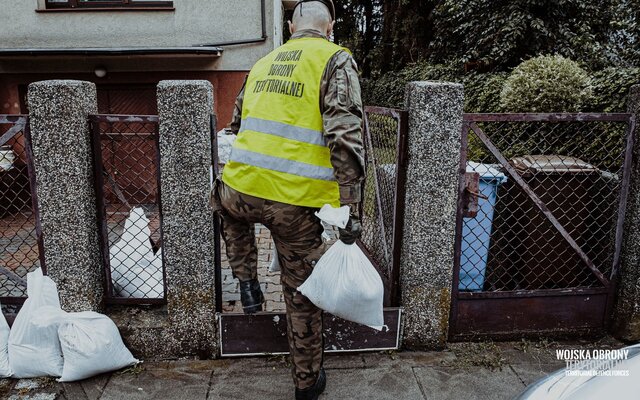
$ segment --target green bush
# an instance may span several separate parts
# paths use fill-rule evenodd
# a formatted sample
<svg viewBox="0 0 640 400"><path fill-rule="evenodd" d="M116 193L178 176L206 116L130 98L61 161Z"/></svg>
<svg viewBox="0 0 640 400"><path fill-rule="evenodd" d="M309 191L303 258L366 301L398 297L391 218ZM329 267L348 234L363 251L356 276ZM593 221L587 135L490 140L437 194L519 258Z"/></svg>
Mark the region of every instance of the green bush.
<svg viewBox="0 0 640 400"><path fill-rule="evenodd" d="M404 70L386 73L376 80L366 80L362 81L363 99L365 104L389 107L402 108L404 104L404 98L406 86L409 82L430 80L435 81L446 81L464 84L465 96L465 112L498 112L500 107L500 94L504 82L508 75L507 73L472 73L466 74L452 67L445 65L435 65L421 62L407 66Z"/></svg>
<svg viewBox="0 0 640 400"><path fill-rule="evenodd" d="M459 77L461 74L453 68L445 65L436 65L425 63L414 63L399 71L394 71L386 73L376 80L365 80L363 83L363 100L366 105L371 105L400 108L404 106L404 98L406 85L412 81L443 80L457 82L461 82Z"/></svg>
<svg viewBox="0 0 640 400"><path fill-rule="evenodd" d="M502 110L509 112L576 112L589 102L592 92L588 73L575 62L561 56L540 56L525 61L515 68L505 82L500 97Z"/></svg>
<svg viewBox="0 0 640 400"><path fill-rule="evenodd" d="M526 154L565 154L575 156L607 170L616 171L624 143L624 124L603 122L583 124L578 123L555 125L516 123L487 125L492 137L508 158ZM501 96L508 80L513 86L512 75L506 72L490 73L471 72L467 74L445 65L433 65L425 63L415 63L402 70L385 74L376 80L363 81L363 97L365 104L400 108L404 108L404 94L407 82L422 80L444 80L464 84L466 113L504 112ZM553 107L541 109L524 108L517 111L560 112L565 111L626 112L626 103L630 87L634 84L640 84L640 68L608 68L591 74L591 90L585 89L578 100L571 100L572 108L561 104L566 100L553 93L576 92L567 88L566 79L560 85L557 71L544 84L547 98L555 98ZM476 161L496 162L474 135L469 135L469 159ZM575 64L565 59L564 67L577 73L581 82L588 81L583 70L575 68ZM529 89L518 88L524 98L532 99L535 86L522 86ZM556 129L553 135L546 130ZM534 85L530 81L525 85Z"/></svg>
<svg viewBox="0 0 640 400"><path fill-rule="evenodd" d="M465 98L465 112L473 113L488 112L501 112L505 111L501 104L501 95L507 80L511 78L508 72L486 73L471 72L466 74L449 66L443 65L436 65L420 62L408 66L402 70L388 73L375 80L369 79L362 81L362 91L364 104L400 108L404 108L404 96L407 82L423 80L442 80L464 84ZM635 84L640 84L640 68L609 68L591 73L590 84L592 95L586 99L580 108L574 111L607 112L626 112L626 103L630 87ZM559 107L546 109L550 112L559 112L564 111ZM552 80L553 85L548 90L556 90L556 81ZM530 92L524 95L530 97Z"/></svg>
<svg viewBox="0 0 640 400"><path fill-rule="evenodd" d="M586 108L587 111L598 112L627 112L627 101L630 87L635 84L640 84L640 68L608 68L592 74L592 78L593 96Z"/></svg>
<svg viewBox="0 0 640 400"><path fill-rule="evenodd" d="M504 83L508 77L508 73L502 72L496 73L471 73L464 76L463 80L465 95L465 103L464 108L466 113L479 113L500 112L500 96Z"/></svg>

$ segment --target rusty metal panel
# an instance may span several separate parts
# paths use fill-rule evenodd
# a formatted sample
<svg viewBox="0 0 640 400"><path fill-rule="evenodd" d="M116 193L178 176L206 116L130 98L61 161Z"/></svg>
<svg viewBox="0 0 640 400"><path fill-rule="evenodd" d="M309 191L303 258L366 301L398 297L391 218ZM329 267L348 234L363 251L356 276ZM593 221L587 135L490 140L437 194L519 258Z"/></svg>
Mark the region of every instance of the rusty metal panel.
<svg viewBox="0 0 640 400"><path fill-rule="evenodd" d="M227 357L280 354L288 354L288 349L286 318L286 313L259 313L252 315L225 313L219 315L221 357ZM326 352L377 351L398 349L400 345L401 317L401 308L385 308L384 313L385 324L389 328L380 332L359 324L346 321L326 313L323 318L324 330L324 347Z"/></svg>
<svg viewBox="0 0 640 400"><path fill-rule="evenodd" d="M21 305L27 296L26 287L26 274L40 267L46 274L43 240L40 224L38 204L36 193L36 182L28 119L27 115L0 115L0 195L0 302L4 305Z"/></svg>
<svg viewBox="0 0 640 400"><path fill-rule="evenodd" d="M528 333L548 335L567 335L604 333L604 321L608 294L605 289L598 292L581 292L552 295L542 295L542 293L531 293L527 296L507 296L474 298L470 296L458 299L458 312L457 319L451 323L454 334L449 338L454 341L485 338L518 339Z"/></svg>

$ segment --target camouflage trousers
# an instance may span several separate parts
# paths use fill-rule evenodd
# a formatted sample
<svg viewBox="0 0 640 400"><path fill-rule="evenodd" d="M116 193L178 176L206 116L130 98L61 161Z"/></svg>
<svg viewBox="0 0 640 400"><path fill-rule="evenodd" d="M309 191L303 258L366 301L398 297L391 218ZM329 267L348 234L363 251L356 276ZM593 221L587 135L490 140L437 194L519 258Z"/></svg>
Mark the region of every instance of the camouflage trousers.
<svg viewBox="0 0 640 400"><path fill-rule="evenodd" d="M222 207L221 214L223 225L222 230L230 265L235 277L241 281L257 279L257 252L254 223L261 223L270 230L277 250L281 267L281 280L287 315L288 339L292 363L292 374L296 387L302 389L312 386L317 380L323 361L322 320L322 311L296 290L310 275L315 264L324 252L325 248L321 235L324 229L314 213L315 209L290 205L263 199L241 193L218 181L218 191Z"/></svg>

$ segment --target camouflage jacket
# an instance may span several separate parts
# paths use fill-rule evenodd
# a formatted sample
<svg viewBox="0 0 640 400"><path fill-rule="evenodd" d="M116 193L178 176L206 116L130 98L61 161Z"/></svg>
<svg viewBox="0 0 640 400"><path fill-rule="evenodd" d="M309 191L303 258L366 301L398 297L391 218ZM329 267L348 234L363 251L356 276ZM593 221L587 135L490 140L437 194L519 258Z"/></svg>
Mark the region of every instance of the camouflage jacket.
<svg viewBox="0 0 640 400"><path fill-rule="evenodd" d="M350 54L345 51L340 51L333 56L327 65L322 78L319 101L324 123L324 132L330 152L335 176L340 188L341 204L353 204L361 201L361 183L364 178L364 153L362 137L363 127L363 110L357 65ZM244 95L244 85L236 100L233 117L228 129L234 134L238 133L241 123L242 107ZM326 37L316 30L303 30L293 34L292 39L307 37Z"/></svg>

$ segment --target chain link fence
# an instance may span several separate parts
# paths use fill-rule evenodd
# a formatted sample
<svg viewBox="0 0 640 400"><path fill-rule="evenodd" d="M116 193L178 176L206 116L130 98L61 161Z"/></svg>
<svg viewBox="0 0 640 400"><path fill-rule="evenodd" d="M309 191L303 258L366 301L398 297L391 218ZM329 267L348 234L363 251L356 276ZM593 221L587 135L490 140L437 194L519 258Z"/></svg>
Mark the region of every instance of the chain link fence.
<svg viewBox="0 0 640 400"><path fill-rule="evenodd" d="M479 184L477 191L467 189L466 195L478 197L477 213L463 218L459 284L459 291L504 291L602 287L603 283L589 266L586 258L607 279L611 273L616 249L616 233L628 128L627 116L603 115L585 119L573 115L540 117L515 116L492 119L469 114L468 121L467 173L475 173ZM536 196L531 196L512 178L480 139L479 134L485 134ZM560 230L544 214L536 203L543 203L560 225Z"/></svg>
<svg viewBox="0 0 640 400"><path fill-rule="evenodd" d="M162 245L161 215L159 184L158 118L154 116L131 116L97 115L91 117L93 136L97 195L103 259L107 280L107 300L113 303L163 303L165 298L165 284Z"/></svg>
<svg viewBox="0 0 640 400"><path fill-rule="evenodd" d="M364 141L366 166L366 175L362 190L363 199L360 212L363 229L361 243L380 272L386 287L386 305L397 305L398 301L399 257L401 233L404 205L405 156L406 150L406 112L399 110L375 107L365 107L366 116Z"/></svg>
<svg viewBox="0 0 640 400"><path fill-rule="evenodd" d="M32 185L35 181L33 170L26 116L10 115L0 115L0 301L4 304L14 304L22 302L27 297L26 286L26 275L39 267L44 267L44 259L42 249L42 245L37 226L38 222L37 211L33 209L32 192Z"/></svg>

